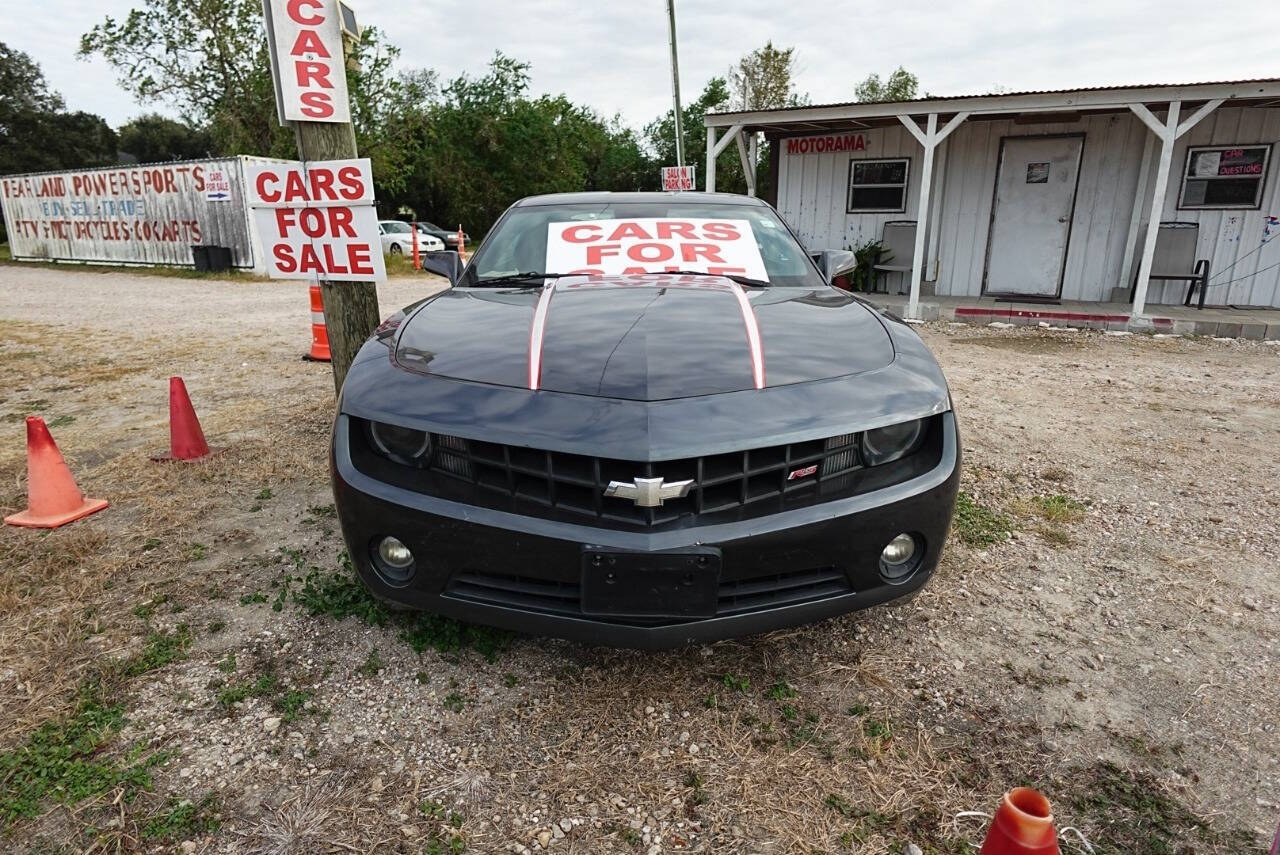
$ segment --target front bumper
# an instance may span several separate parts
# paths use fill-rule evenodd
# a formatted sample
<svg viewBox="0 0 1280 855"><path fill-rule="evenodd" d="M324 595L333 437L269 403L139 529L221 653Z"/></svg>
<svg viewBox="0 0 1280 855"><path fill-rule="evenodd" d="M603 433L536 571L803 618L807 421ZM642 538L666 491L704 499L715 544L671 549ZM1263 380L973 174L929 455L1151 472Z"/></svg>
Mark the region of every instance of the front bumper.
<svg viewBox="0 0 1280 855"><path fill-rule="evenodd" d="M334 428L332 474L336 505L347 547L364 584L379 598L463 620L519 631L612 646L659 649L744 635L810 622L910 595L927 583L937 565L950 523L959 478L960 442L953 412L942 414L942 452L936 467L906 482L850 497L744 521L657 532L625 531L561 522L466 505L410 491L369 477L352 465L348 417L340 414ZM721 552L720 609L715 617L687 620L669 618L633 621L587 616L575 607L584 544L599 550L656 551L711 546ZM371 547L387 534L402 540L417 556L416 575L403 587L388 586L372 565ZM901 583L891 585L880 576L880 553L886 543L903 531L915 534L923 544L923 558L914 573Z"/></svg>

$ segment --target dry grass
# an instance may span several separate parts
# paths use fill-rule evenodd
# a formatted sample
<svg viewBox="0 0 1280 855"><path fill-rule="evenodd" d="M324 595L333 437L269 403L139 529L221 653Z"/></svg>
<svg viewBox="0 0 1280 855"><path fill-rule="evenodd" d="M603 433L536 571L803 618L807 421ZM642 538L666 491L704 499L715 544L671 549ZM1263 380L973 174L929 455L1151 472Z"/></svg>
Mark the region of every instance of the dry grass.
<svg viewBox="0 0 1280 855"><path fill-rule="evenodd" d="M318 784L309 784L259 821L245 834L246 842L254 852L264 855L307 855L338 843L348 828L348 807L361 801L361 795L368 790L353 786L349 774L329 778Z"/></svg>
<svg viewBox="0 0 1280 855"><path fill-rule="evenodd" d="M1069 496L1061 494L1050 494L1020 498L1010 502L1014 512L1031 521L1032 528L1047 542L1057 547L1069 546L1072 542L1071 528L1085 518L1087 509L1085 504Z"/></svg>
<svg viewBox="0 0 1280 855"><path fill-rule="evenodd" d="M715 851L885 851L904 840L950 846L949 815L974 804L972 788L962 785L950 742L919 726L912 696L880 678L875 668L852 653L843 664L813 670L808 656L820 632L841 633L847 622L774 634L749 644L720 644L710 656L695 652L654 655L592 653L565 670L555 692L498 716L496 731L521 733L519 742L505 740L509 754L494 759L493 780L512 782L503 796L512 804L528 803L535 790L571 808L577 801L609 805L625 793L626 804L679 806L678 814L689 822L717 827ZM737 840L724 822L748 830L749 839ZM619 810L618 829L625 830L626 814ZM482 852L499 841L478 840ZM771 687L789 685L784 696ZM681 674L678 684L665 675Z"/></svg>
<svg viewBox="0 0 1280 855"><path fill-rule="evenodd" d="M0 534L0 674L15 678L20 691L0 694L0 746L59 710L89 668L104 655L128 650L146 626L132 611L162 588L173 601L194 596L192 589L173 583L191 556L191 544L213 541L247 506L238 499L264 485L323 479L330 401L298 395L285 399L240 394L234 407L201 408L205 431L212 444L233 445L226 454L195 465L161 465L148 459L167 445L165 387L159 377L139 384L138 375L156 375L156 365L192 363L207 355L207 345L154 338L114 338L108 347L85 347L96 338L91 330L8 322L0 324L0 365L25 381L0 392L0 408L11 407L9 437L0 447L0 505L6 515L25 506L25 457L20 420L29 412L42 415L79 414L53 431L85 494L110 499L112 507L73 526L46 532L5 526ZM155 399L150 407L128 406L145 412L136 426L96 421L104 402L123 398L136 401L144 393Z"/></svg>
<svg viewBox="0 0 1280 855"><path fill-rule="evenodd" d="M397 627L315 618L241 598L311 564L332 570L341 546L331 515L307 511L328 504L326 447L332 401L327 368L286 361L263 329L248 329L217 344L141 336L105 338L62 326L0 325L0 368L22 379L0 392L0 413L23 413L36 400L45 414L75 417L54 431L86 493L113 501L105 513L49 534L0 529L0 749L61 712L89 670L137 650L147 629L189 620L196 631L188 660L126 684L123 699L131 722L109 750L123 753L157 738L175 757L157 771L156 790L128 804L114 792L13 829L13 839L54 850L130 851L176 847L143 836L173 798L200 800L211 778L179 777L178 767L211 765L229 738L272 753L220 770L223 829L194 836L217 852L449 851L456 837L475 852L506 851L555 819L600 810L553 847L566 853L645 852L636 824L663 810L664 851L690 844L712 852L894 852L910 840L931 853L970 853L982 825L954 818L960 810L990 810L1009 784L1031 781L1050 793L1061 817L1096 834L1112 823L1114 851L1158 851L1120 824L1153 815L1165 824L1148 837L1199 851L1245 851L1195 834L1199 817L1169 806L1197 800L1147 754L1128 765L1155 765L1146 778L1083 759L1132 750L1089 724L1088 708L1132 699L1132 638L1104 647L1108 671L1075 663L1084 638L1123 639L1073 606L1095 555L1118 551L1098 541L1065 491L1101 498L1109 488L1097 469L1048 465L1080 455L1069 446L1036 456L1020 422L1033 405L972 405L964 489L992 536L971 548L957 532L936 582L912 603L760 637L661 654L602 650L538 639L516 640L492 662L472 653L412 650ZM1229 570L1170 540L1167 549L1109 582L1141 584L1145 620L1192 626L1209 606L1201 565L1221 590ZM162 466L146 458L166 444L165 377L188 367L204 380L189 384L210 442L231 450L198 466ZM246 685L266 667L294 688L306 688L324 708L264 738L259 706L235 711L217 703L218 687ZM23 503L21 427L0 421L0 505ZM1007 514L1035 529L1051 544L1006 536ZM986 348L967 347L965 362L1004 363ZM1128 787L1153 795L1155 801L1112 804ZM951 365L960 398L981 386ZM1113 498L1108 524L1135 519ZM1123 587L1106 606L1128 621ZM239 653L239 670L229 674L215 667L230 653ZM1053 585L1067 572L1078 575L1055 600ZM1202 757L1177 759L1211 779ZM1033 647L1055 651L1053 661L1030 658ZM360 671L374 650L385 667ZM1216 740L1228 729L1198 718ZM412 733L395 733L396 718L413 721ZM277 550L282 540L297 548L286 562ZM1246 612L1261 633L1266 613ZM369 727L352 745L340 738Z"/></svg>

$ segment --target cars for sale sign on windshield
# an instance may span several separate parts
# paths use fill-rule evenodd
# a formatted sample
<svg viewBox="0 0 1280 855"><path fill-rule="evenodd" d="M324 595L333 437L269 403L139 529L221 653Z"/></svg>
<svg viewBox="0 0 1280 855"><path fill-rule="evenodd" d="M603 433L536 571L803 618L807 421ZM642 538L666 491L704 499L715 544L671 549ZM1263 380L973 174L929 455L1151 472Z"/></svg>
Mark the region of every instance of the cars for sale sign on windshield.
<svg viewBox="0 0 1280 855"><path fill-rule="evenodd" d="M608 275L689 271L742 276L767 282L768 276L750 222L746 220L637 218L562 222L549 223L545 272L565 274L595 274Z"/></svg>

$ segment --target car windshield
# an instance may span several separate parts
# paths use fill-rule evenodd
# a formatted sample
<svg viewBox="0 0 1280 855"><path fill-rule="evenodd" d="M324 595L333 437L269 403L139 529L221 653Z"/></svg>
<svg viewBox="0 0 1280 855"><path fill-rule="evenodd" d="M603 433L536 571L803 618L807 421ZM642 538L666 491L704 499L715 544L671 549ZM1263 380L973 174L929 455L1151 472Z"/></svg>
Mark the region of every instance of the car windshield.
<svg viewBox="0 0 1280 855"><path fill-rule="evenodd" d="M405 233L411 232L407 224L400 222L383 222L384 231L390 234Z"/></svg>
<svg viewBox="0 0 1280 855"><path fill-rule="evenodd" d="M420 221L418 224L420 228L429 231L444 231L434 224L429 222L424 222Z"/></svg>
<svg viewBox="0 0 1280 855"><path fill-rule="evenodd" d="M569 274L622 274L684 271L728 275L778 286L821 287L824 283L798 242L772 209L763 205L712 204L676 198L637 202L601 202L517 207L510 210L489 234L469 266L463 284L482 285L485 281L524 273Z"/></svg>

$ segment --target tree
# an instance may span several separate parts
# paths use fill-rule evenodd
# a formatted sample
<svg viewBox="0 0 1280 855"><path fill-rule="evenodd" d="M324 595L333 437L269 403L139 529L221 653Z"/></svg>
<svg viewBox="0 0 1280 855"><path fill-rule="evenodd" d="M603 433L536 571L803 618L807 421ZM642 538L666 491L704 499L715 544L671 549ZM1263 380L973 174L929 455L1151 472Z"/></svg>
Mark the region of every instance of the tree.
<svg viewBox="0 0 1280 855"><path fill-rule="evenodd" d="M855 100L861 102L890 102L910 100L916 98L918 93L918 77L899 66L883 82L876 72L869 75L855 86Z"/></svg>
<svg viewBox="0 0 1280 855"><path fill-rule="evenodd" d="M29 55L0 43L0 174L105 165L116 162L116 136L103 119L88 112L65 112L63 98L49 88L41 70Z"/></svg>
<svg viewBox="0 0 1280 855"><path fill-rule="evenodd" d="M81 37L79 56L101 55L117 72L119 85L143 103L160 100L174 105L187 123L208 128L219 152L282 156L293 153L293 137L280 127L274 111L274 89L271 79L260 3L253 0L205 0L196 4L178 0L144 0L144 6L132 9L121 21L109 16Z"/></svg>
<svg viewBox="0 0 1280 855"><path fill-rule="evenodd" d="M40 112L55 112L63 110L65 105L61 96L50 90L39 66L27 53L9 48L6 43L0 42L0 121L22 110L32 110Z"/></svg>
<svg viewBox="0 0 1280 855"><path fill-rule="evenodd" d="M117 72L120 85L140 102L163 101L175 106L187 124L208 129L216 153L295 157L295 143L292 132L278 123L260 0L142 0L143 6L131 10L121 21L109 16L81 37L79 56L101 55ZM354 123L361 144L372 139L384 105L393 98L401 83L389 73L399 50L388 44L376 28L367 28L352 55L348 75Z"/></svg>
<svg viewBox="0 0 1280 855"><path fill-rule="evenodd" d="M379 182L379 199L392 215L404 209L448 228L462 222L472 233L483 233L512 201L526 195L599 189L648 189L657 187L657 174L633 130L626 128L617 117L606 121L589 108L576 105L562 95L529 96L529 65L497 52L482 76L461 75L445 85L434 98L434 78L416 77L417 89L405 83L378 126L381 143L398 158L403 173L395 183Z"/></svg>
<svg viewBox="0 0 1280 855"><path fill-rule="evenodd" d="M154 113L140 115L123 125L118 130L119 146L121 151L133 156L143 163L202 158L214 155L213 137L206 130Z"/></svg>
<svg viewBox="0 0 1280 855"><path fill-rule="evenodd" d="M706 114L729 108L730 95L725 78L713 77L707 83L698 98L684 106L682 112L683 148L686 165L696 165L700 174L705 170L706 152L706 131L703 120ZM668 110L666 114L650 122L644 129L644 135L650 147L656 154L656 166L675 165L674 110ZM736 151L726 150L717 161L717 189L742 192L745 188L740 162Z"/></svg>
<svg viewBox="0 0 1280 855"><path fill-rule="evenodd" d="M774 109L808 104L808 96L795 93L793 80L795 57L795 48L778 49L769 41L764 46L745 55L728 71L728 88L731 95L731 109L739 111Z"/></svg>

